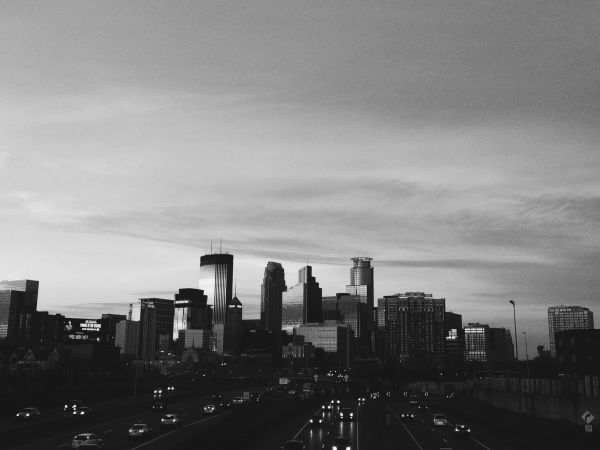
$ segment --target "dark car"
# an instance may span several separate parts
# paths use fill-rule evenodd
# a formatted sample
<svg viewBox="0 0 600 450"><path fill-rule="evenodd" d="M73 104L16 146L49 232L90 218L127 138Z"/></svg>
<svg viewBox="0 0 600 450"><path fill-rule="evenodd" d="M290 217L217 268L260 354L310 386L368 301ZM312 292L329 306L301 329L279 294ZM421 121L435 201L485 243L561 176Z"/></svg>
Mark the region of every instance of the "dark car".
<svg viewBox="0 0 600 450"><path fill-rule="evenodd" d="M166 428L167 427L177 427L181 426L182 422L181 418L176 414L165 414L165 415L161 417L161 426Z"/></svg>
<svg viewBox="0 0 600 450"><path fill-rule="evenodd" d="M166 403L161 401L160 401L153 403L152 410L155 411L165 411L167 407Z"/></svg>
<svg viewBox="0 0 600 450"><path fill-rule="evenodd" d="M223 395L219 393L216 393L212 395L212 401L217 404L218 404L224 401L224 399Z"/></svg>
<svg viewBox="0 0 600 450"><path fill-rule="evenodd" d="M463 424L456 424L453 429L453 435L458 438L469 438L470 436L471 431L469 427L467 425Z"/></svg>
<svg viewBox="0 0 600 450"><path fill-rule="evenodd" d="M350 408L341 408L338 413L337 415L337 419L341 421L355 421L356 419L356 415L354 411Z"/></svg>
<svg viewBox="0 0 600 450"><path fill-rule="evenodd" d="M325 447L329 450L353 450L352 444L348 438L340 436L333 439L333 440L328 447Z"/></svg>
<svg viewBox="0 0 600 450"><path fill-rule="evenodd" d="M82 406L72 410L72 415L75 416L81 417L82 416L88 416L93 412L92 408L84 406Z"/></svg>
<svg viewBox="0 0 600 450"><path fill-rule="evenodd" d="M413 422L415 419L415 414L411 412L402 412L400 416L402 421L407 422Z"/></svg>
<svg viewBox="0 0 600 450"><path fill-rule="evenodd" d="M35 407L27 407L25 408L24 408L16 414L16 418L19 420L25 420L23 421L33 420L39 418L40 414L39 408Z"/></svg>
<svg viewBox="0 0 600 450"><path fill-rule="evenodd" d="M297 440L289 440L282 445L281 449L284 450L302 450L306 449L306 448L305 444L301 441Z"/></svg>
<svg viewBox="0 0 600 450"><path fill-rule="evenodd" d="M324 418L324 414L318 413L314 415L309 419L309 425L312 427L319 427L327 424Z"/></svg>
<svg viewBox="0 0 600 450"><path fill-rule="evenodd" d="M63 409L64 412L69 414L74 410L79 408L83 406L83 401L81 400L69 400L65 402Z"/></svg>

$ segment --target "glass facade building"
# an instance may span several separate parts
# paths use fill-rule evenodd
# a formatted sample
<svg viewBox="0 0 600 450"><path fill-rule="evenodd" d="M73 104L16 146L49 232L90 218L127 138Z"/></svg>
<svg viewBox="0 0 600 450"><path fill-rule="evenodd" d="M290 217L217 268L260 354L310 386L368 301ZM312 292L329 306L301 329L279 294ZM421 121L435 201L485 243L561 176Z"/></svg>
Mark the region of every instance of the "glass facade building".
<svg viewBox="0 0 600 450"><path fill-rule="evenodd" d="M20 306L23 301L23 292L11 290L0 290L0 341L14 342L17 338L18 322L18 317L20 310Z"/></svg>
<svg viewBox="0 0 600 450"><path fill-rule="evenodd" d="M294 333L298 336L303 336L305 343L311 343L313 347L322 349L327 354L333 355L342 367L348 368L353 356L352 342L354 339L354 333L349 325L345 324L338 324L327 321L325 324L317 324L311 323L298 326L294 329Z"/></svg>
<svg viewBox="0 0 600 450"><path fill-rule="evenodd" d="M282 294L282 329L286 331L291 332L293 328L306 323L318 323L322 321L322 290L312 273L312 266L306 266L299 270L298 283L290 288Z"/></svg>
<svg viewBox="0 0 600 450"><path fill-rule="evenodd" d="M174 311L173 338L175 342L179 337L181 330L200 329L210 330L212 323L212 312L210 306L207 305L207 297L202 290L190 288L181 289L175 294Z"/></svg>
<svg viewBox="0 0 600 450"><path fill-rule="evenodd" d="M551 356L556 357L555 338L555 334L558 332L579 329L594 329L593 312L587 308L579 306L560 306L548 307L548 316L549 336Z"/></svg>
<svg viewBox="0 0 600 450"><path fill-rule="evenodd" d="M445 298L435 299L432 295L419 292L409 292L404 294L397 294L390 296L384 296L382 304L384 310L385 348L386 359L390 360L403 361L412 356L418 357L427 356L443 359L445 348L445 328L444 324L445 306Z"/></svg>
<svg viewBox="0 0 600 450"><path fill-rule="evenodd" d="M281 264L276 262L268 262L264 273L263 282L261 286L261 294L260 317L262 328L277 334L280 333L282 326L282 295L287 289L284 270Z"/></svg>
<svg viewBox="0 0 600 450"><path fill-rule="evenodd" d="M352 329L354 333L357 347L362 355L368 354L370 346L370 319L369 308L367 304L362 302L360 296L343 293L339 293L334 297L323 297L323 321L329 320L349 325Z"/></svg>
<svg viewBox="0 0 600 450"><path fill-rule="evenodd" d="M373 268L371 265L372 258L366 257L355 257L351 259L353 262L353 266L350 270L350 284L346 286L346 292L352 295L356 295L360 296L362 302L368 304L370 308L374 308L374 277Z"/></svg>
<svg viewBox="0 0 600 450"><path fill-rule="evenodd" d="M120 354L134 359L138 358L138 349L140 326L140 322L125 319L116 324L115 333L115 346L120 348Z"/></svg>
<svg viewBox="0 0 600 450"><path fill-rule="evenodd" d="M0 326L0 339L4 332L8 336L5 338L12 341L27 342L31 341L32 337L33 316L37 309L39 281L33 280L19 280L7 281L0 281L0 292L14 291L21 294L14 294L11 298L12 306L9 313L6 298L4 301L4 306L0 306L0 324L5 324ZM6 326L6 332L3 331ZM12 331L9 333L8 328Z"/></svg>
<svg viewBox="0 0 600 450"><path fill-rule="evenodd" d="M200 257L200 274L199 287L207 297L207 304L212 307L213 313L213 324L225 324L226 316L226 308L229 301L231 301L233 292L233 255L227 254L210 254Z"/></svg>

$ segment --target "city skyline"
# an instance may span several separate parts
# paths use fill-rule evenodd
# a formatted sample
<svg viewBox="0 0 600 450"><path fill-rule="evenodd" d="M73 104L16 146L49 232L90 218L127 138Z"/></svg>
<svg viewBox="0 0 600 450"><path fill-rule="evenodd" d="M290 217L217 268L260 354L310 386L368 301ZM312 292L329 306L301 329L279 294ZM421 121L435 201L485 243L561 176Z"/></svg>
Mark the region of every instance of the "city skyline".
<svg viewBox="0 0 600 450"><path fill-rule="evenodd" d="M237 290L246 318L259 316L261 282L266 261L279 261L289 275L310 263L326 297L346 290L351 257L366 255L373 258L375 300L399 292L424 291L447 299L447 309L462 314L464 323L479 322L512 329L511 299L516 300L519 354L525 354L520 331L527 331L531 355L537 343L548 346L547 307L570 303L598 310L600 243L596 231L600 216L598 93L597 3L569 5L531 0L510 6L461 0L450 4L421 0L367 5L362 2L260 2L253 4L154 5L134 1L119 5L118 18L104 2L81 4L54 2L52 7L11 2L2 6L0 50L5 57L0 108L0 279L33 279L41 281L38 308L77 317L95 317L104 312L123 313L140 298L171 297L179 288L198 288L198 258L222 237L224 251L235 255Z"/></svg>

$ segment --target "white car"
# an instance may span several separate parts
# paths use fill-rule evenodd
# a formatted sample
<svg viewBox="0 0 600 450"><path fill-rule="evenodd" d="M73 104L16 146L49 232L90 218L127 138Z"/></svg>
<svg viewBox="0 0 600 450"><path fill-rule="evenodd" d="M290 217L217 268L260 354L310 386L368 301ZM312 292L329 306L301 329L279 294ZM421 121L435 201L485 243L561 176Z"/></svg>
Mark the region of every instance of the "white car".
<svg viewBox="0 0 600 450"><path fill-rule="evenodd" d="M243 397L234 397L232 402L234 406L235 405L240 405L244 403L244 401Z"/></svg>
<svg viewBox="0 0 600 450"><path fill-rule="evenodd" d="M72 410L72 415L77 416L85 416L90 414L93 412L92 408L83 406Z"/></svg>
<svg viewBox="0 0 600 450"><path fill-rule="evenodd" d="M216 406L213 404L208 404L204 406L203 410L205 414L214 414L216 411Z"/></svg>
<svg viewBox="0 0 600 450"><path fill-rule="evenodd" d="M144 437L150 434L152 430L150 426L147 424L134 424L129 428L128 432L128 436L131 438L139 438Z"/></svg>
<svg viewBox="0 0 600 450"><path fill-rule="evenodd" d="M97 435L93 433L81 433L74 436L71 444L71 448L74 449L83 447L86 448L103 448L104 444L103 440Z"/></svg>
<svg viewBox="0 0 600 450"><path fill-rule="evenodd" d="M434 414L433 419L433 425L436 426L447 426L448 424L446 416L443 414Z"/></svg>

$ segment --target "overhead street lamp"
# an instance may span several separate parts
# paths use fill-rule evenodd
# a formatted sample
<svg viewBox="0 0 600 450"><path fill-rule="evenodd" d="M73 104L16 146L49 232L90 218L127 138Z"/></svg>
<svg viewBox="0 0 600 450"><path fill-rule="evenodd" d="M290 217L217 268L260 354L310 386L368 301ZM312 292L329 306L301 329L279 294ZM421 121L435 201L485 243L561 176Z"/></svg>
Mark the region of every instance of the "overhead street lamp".
<svg viewBox="0 0 600 450"><path fill-rule="evenodd" d="M513 309L514 325L515 346L515 350L517 363L517 368L518 366L518 362L519 358L518 351L517 328L516 323L516 314L515 301L511 299L510 301L509 299L509 303L512 304Z"/></svg>

